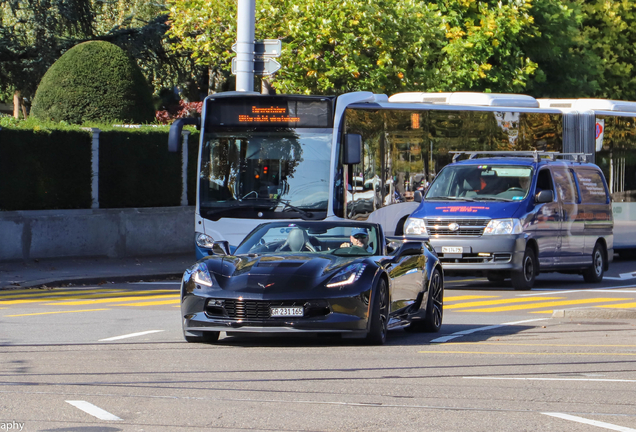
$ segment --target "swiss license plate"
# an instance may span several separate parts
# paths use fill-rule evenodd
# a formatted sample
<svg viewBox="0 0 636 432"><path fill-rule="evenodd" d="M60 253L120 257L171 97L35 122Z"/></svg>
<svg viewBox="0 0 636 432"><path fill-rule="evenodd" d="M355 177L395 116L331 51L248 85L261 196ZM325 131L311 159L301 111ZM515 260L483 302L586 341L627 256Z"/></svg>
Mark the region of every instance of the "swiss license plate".
<svg viewBox="0 0 636 432"><path fill-rule="evenodd" d="M287 316L302 317L303 315L303 307L270 307L270 317L283 317Z"/></svg>
<svg viewBox="0 0 636 432"><path fill-rule="evenodd" d="M442 253L463 253L463 247L442 247Z"/></svg>

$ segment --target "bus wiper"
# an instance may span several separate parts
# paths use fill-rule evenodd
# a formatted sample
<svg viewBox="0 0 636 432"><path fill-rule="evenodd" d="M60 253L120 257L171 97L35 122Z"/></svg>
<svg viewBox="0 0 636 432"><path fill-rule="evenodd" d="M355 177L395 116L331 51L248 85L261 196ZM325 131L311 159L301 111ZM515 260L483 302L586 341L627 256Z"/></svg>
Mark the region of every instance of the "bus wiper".
<svg viewBox="0 0 636 432"><path fill-rule="evenodd" d="M281 210L282 212L289 211L290 209L302 214L308 218L312 218L313 217L313 213L290 204L289 201L280 200L280 204L281 202L283 204L283 208Z"/></svg>
<svg viewBox="0 0 636 432"><path fill-rule="evenodd" d="M262 202L267 203L270 210L274 210L276 212L283 212L291 210L295 211L301 214L304 220L311 219L313 218L314 214L311 212L295 206L291 205L288 200L283 200L279 198L266 198L256 197L252 199L250 197L250 201ZM281 204L282 207L279 211L278 209Z"/></svg>
<svg viewBox="0 0 636 432"><path fill-rule="evenodd" d="M441 201L449 200L470 201L475 201L475 199L474 198L466 197L446 196L437 196L435 197L425 198L425 200L430 201L440 200Z"/></svg>

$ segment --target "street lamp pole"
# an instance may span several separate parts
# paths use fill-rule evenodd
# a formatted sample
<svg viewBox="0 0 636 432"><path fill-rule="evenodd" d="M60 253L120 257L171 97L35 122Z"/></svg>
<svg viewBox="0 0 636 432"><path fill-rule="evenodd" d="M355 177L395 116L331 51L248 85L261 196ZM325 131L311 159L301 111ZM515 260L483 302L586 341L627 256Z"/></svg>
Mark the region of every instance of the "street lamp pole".
<svg viewBox="0 0 636 432"><path fill-rule="evenodd" d="M238 0L237 18L236 81L236 91L249 92L254 91L254 49L255 27L255 0Z"/></svg>

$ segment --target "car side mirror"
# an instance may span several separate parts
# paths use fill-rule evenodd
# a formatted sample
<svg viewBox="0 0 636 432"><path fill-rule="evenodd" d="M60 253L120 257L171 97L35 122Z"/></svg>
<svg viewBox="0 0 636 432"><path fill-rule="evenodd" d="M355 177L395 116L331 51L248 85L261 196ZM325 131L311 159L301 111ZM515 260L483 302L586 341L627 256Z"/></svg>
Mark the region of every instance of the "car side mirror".
<svg viewBox="0 0 636 432"><path fill-rule="evenodd" d="M424 244L420 241L407 241L401 244L401 245L393 255L397 258L405 256L419 255L423 254Z"/></svg>
<svg viewBox="0 0 636 432"><path fill-rule="evenodd" d="M362 140L361 135L357 134L345 134L344 151L344 157L343 164L349 165L353 165L361 163L362 149Z"/></svg>
<svg viewBox="0 0 636 432"><path fill-rule="evenodd" d="M554 198L552 190L543 190L539 192L538 192L535 197L535 202L538 203L545 203L552 202Z"/></svg>
<svg viewBox="0 0 636 432"><path fill-rule="evenodd" d="M212 252L215 255L230 255L230 249L229 242L225 240L220 240L222 241L216 241L213 243Z"/></svg>
<svg viewBox="0 0 636 432"><path fill-rule="evenodd" d="M415 202L421 203L422 201L422 192L418 190L417 189L414 193L413 197Z"/></svg>

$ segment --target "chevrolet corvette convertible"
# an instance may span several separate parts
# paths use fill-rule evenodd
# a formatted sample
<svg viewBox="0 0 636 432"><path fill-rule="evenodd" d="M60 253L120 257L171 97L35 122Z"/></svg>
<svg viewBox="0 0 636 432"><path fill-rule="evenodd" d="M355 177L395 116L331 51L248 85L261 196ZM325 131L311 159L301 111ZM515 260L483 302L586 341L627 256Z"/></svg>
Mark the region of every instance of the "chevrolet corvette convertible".
<svg viewBox="0 0 636 432"><path fill-rule="evenodd" d="M343 337L365 338L368 344L384 344L389 329L403 328L407 330L437 332L441 329L443 314L443 271L436 254L426 242L408 240L400 238L390 242L385 238L380 225L362 222L342 221L322 222L275 222L262 224L253 229L231 255L227 242L216 242L213 255L202 259L184 273L181 285L181 312L184 336L188 342L216 342L221 331L233 334L240 332L313 334L322 333L339 334Z"/></svg>

